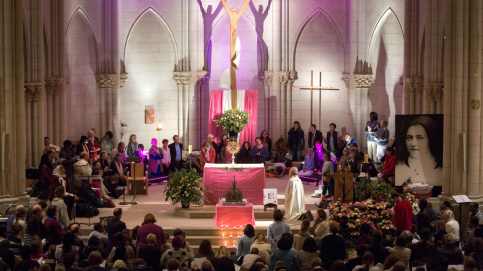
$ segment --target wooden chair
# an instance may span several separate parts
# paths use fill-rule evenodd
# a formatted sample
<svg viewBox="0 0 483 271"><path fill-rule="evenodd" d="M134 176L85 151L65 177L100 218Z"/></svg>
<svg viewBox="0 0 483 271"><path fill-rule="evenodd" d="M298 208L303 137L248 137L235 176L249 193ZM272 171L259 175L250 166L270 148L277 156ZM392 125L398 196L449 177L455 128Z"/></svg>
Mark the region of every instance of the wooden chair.
<svg viewBox="0 0 483 271"><path fill-rule="evenodd" d="M143 163L131 163L130 165L130 169L129 176L127 179L127 192L126 190L127 195L135 193L134 192L134 186L136 186L136 194L143 194L148 195L148 191L149 183L148 178L145 172Z"/></svg>

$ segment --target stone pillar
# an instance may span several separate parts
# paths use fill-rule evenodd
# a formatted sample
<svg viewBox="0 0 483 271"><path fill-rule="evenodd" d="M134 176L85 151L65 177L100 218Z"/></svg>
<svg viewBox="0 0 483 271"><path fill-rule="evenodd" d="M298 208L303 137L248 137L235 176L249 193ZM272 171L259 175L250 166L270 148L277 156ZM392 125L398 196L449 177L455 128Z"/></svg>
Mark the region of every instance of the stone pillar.
<svg viewBox="0 0 483 271"><path fill-rule="evenodd" d="M275 133L275 127L277 127L276 118L277 118L276 113L277 108L276 107L276 103L273 102L275 97L273 91L273 81L274 71L265 71L262 78L264 83L264 89L266 100L266 106L265 106L267 114L266 115L266 123L268 123L267 128L270 137L274 139L278 138L279 132Z"/></svg>
<svg viewBox="0 0 483 271"><path fill-rule="evenodd" d="M177 102L178 108L178 136L180 137L180 141L184 142L184 146L187 147L188 133L188 109L189 111L188 104L188 86L190 85L192 74L191 76L191 72L173 72L173 76L178 88L178 104Z"/></svg>

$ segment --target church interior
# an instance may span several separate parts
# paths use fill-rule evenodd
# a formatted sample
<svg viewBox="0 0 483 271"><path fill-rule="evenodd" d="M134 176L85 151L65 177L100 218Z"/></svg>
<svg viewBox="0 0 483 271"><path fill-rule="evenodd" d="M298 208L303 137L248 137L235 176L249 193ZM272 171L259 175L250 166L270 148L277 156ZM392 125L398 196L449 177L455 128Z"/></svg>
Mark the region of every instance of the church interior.
<svg viewBox="0 0 483 271"><path fill-rule="evenodd" d="M464 204L459 204L452 196L465 195L473 202L483 202L483 115L481 107L483 72L483 2L472 0L250 0L226 0L229 7L247 8L238 13L236 89L244 91L255 90L258 96L254 124L256 137L266 130L274 145L278 139L289 140L288 132L297 120L305 132L302 156L308 156L311 123L325 136L333 123L340 135L350 134L357 142L360 153L368 153L366 124L372 112L377 112L380 121L385 119L391 145L397 138L396 115L441 115L445 118L442 133L440 194L426 199L437 212L444 201L451 202L462 232L467 230L472 211ZM154 137L160 145L164 138L171 144L175 134L183 145L183 160L200 151L212 130L212 92L225 89L221 78L224 71L230 68L231 20L221 0L0 0L0 125L1 129L0 156L0 212L5 212L10 204L33 207L39 200L26 189L34 182L28 173L40 166L46 145L63 147L66 140L78 145L92 129L99 140L111 131L114 149L122 141L127 147L132 133L148 151ZM213 220L217 206L203 204L184 209L168 200L164 193L166 182L149 184L149 195L138 195L137 205L119 205L124 201L131 201L132 193L111 201L125 212L123 218L129 230L142 223L146 213L155 214L158 223L170 235L175 228L185 229L195 252L203 239L210 239L215 250L224 245L231 251L237 251L236 235L241 236L244 225L240 225L238 231L220 228ZM255 231L265 233L273 219L273 210L253 204ZM265 188L277 188L279 209L284 210L285 192L290 177L288 173L281 178L266 178ZM305 209L317 213L319 198L312 197L319 181L303 183ZM99 218L112 216L113 209L99 208L99 215L91 218L79 217L76 221L89 224L81 227L85 242ZM294 233L299 233L303 220L287 221ZM267 160L273 161L276 153L272 150ZM220 144L221 134L215 134L215 142ZM251 137L250 147L258 144ZM266 168L276 162L266 162ZM294 161L294 166L304 166Z"/></svg>

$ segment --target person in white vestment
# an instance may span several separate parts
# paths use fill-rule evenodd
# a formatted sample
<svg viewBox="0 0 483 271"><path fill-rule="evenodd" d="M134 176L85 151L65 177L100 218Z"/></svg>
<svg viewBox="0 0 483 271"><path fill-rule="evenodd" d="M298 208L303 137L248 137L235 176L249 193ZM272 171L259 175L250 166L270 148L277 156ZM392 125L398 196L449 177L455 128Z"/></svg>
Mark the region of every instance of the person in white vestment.
<svg viewBox="0 0 483 271"><path fill-rule="evenodd" d="M303 185L301 181L298 176L298 168L292 167L289 173L290 178L286 188L285 197L285 214L284 218L287 220L297 220L305 211L304 190Z"/></svg>

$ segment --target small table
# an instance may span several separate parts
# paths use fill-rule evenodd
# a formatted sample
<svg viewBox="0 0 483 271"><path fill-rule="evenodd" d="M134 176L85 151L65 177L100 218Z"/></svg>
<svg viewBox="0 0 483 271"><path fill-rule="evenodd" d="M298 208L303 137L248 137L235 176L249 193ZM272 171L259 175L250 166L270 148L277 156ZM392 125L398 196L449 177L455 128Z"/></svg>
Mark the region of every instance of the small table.
<svg viewBox="0 0 483 271"><path fill-rule="evenodd" d="M247 224L255 225L255 221L252 202L244 206L224 206L219 202L216 206L216 210L214 218L215 225L218 227L222 226L236 226L236 227L240 226L245 227L246 223Z"/></svg>

